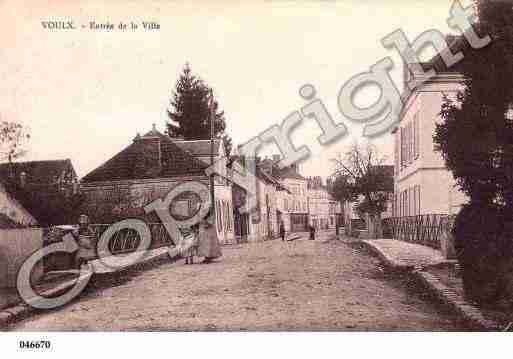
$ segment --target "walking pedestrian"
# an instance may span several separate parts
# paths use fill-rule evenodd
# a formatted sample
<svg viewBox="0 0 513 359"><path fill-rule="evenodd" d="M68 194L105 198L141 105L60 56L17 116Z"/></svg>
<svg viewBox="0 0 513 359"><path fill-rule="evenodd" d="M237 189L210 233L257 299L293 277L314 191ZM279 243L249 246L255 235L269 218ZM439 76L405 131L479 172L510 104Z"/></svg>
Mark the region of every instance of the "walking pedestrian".
<svg viewBox="0 0 513 359"><path fill-rule="evenodd" d="M282 241L285 241L285 237L286 231L285 233L285 228L283 220L280 223L279 232L280 230L280 235L282 239Z"/></svg>

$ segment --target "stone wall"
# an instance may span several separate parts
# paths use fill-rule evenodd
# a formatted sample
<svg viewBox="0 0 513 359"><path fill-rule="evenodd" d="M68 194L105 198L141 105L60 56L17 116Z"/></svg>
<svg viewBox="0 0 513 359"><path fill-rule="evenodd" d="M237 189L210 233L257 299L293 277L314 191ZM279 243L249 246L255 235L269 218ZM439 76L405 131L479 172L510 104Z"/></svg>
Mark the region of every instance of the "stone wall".
<svg viewBox="0 0 513 359"><path fill-rule="evenodd" d="M146 213L143 207L157 199L164 199L172 189L186 181L199 180L208 187L209 183L208 178L163 179L115 182L91 184L85 184L80 187L85 197L85 201L81 209L83 213L88 215L92 223L101 224L110 224L126 218L139 218L150 223L156 223L161 222L155 212ZM223 214L221 202L232 211L232 198L231 187L220 183L216 183L215 190L216 204ZM222 226L216 226L221 243L226 243L233 239L233 214L227 218L223 218Z"/></svg>

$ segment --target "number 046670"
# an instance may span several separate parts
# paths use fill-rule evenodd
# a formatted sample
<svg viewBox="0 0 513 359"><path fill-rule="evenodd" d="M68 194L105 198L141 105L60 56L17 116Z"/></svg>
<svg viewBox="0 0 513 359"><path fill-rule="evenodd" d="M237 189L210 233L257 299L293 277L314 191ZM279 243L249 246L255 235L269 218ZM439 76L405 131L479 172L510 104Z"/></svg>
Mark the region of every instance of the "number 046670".
<svg viewBox="0 0 513 359"><path fill-rule="evenodd" d="M36 341L32 340L20 340L19 343L19 348L22 349L50 349L51 347L51 341L41 340Z"/></svg>

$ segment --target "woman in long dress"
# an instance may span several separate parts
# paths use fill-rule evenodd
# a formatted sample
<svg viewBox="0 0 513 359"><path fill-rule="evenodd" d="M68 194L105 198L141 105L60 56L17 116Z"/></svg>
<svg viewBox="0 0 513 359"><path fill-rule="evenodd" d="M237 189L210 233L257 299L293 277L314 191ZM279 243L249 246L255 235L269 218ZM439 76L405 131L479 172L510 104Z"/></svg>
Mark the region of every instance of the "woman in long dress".
<svg viewBox="0 0 513 359"><path fill-rule="evenodd" d="M217 233L215 226L205 219L199 224L199 244L197 254L199 256L204 256L204 263L209 263L214 259L222 256L221 247L218 240Z"/></svg>

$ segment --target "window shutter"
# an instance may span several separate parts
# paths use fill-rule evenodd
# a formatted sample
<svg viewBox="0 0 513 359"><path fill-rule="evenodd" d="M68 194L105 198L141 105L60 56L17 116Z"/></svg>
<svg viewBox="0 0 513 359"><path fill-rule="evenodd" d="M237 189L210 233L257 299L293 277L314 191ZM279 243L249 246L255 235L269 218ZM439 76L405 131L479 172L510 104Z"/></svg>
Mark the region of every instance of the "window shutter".
<svg viewBox="0 0 513 359"><path fill-rule="evenodd" d="M399 141L400 139L399 133L396 132L394 136L395 141L394 142L394 146L395 168L395 172L396 176L399 172L400 160Z"/></svg>
<svg viewBox="0 0 513 359"><path fill-rule="evenodd" d="M418 185L416 186L417 190L417 203L418 213L420 216L421 212L420 210L421 206L420 197L421 187L422 186Z"/></svg>
<svg viewBox="0 0 513 359"><path fill-rule="evenodd" d="M408 133L409 140L408 141L409 149L408 147L409 157L409 163L412 163L413 161L413 124L411 121L408 127L409 128Z"/></svg>
<svg viewBox="0 0 513 359"><path fill-rule="evenodd" d="M409 144L410 140L409 131L409 124L407 124L405 130L405 142L406 160L406 164L409 164L410 160L409 151L410 147Z"/></svg>

